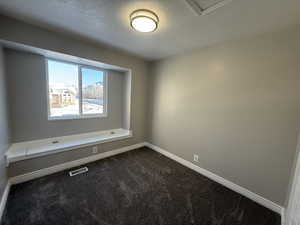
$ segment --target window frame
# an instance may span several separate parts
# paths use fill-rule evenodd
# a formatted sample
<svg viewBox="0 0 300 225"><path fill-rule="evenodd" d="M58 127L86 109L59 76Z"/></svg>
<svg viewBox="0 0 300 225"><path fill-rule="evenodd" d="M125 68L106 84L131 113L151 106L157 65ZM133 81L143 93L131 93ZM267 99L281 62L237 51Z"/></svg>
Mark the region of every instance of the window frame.
<svg viewBox="0 0 300 225"><path fill-rule="evenodd" d="M108 115L108 81L107 70L104 69L96 66L94 66L83 64L53 58L45 57L46 78L47 106L47 116L49 121L64 120L85 119L96 118L100 118L107 117ZM78 75L77 73L78 78L79 110L79 114L77 115L54 116L51 116L51 111L49 93L49 77L48 62L50 61L54 61L62 63L74 65L78 67ZM100 71L103 73L103 113L85 114L83 114L82 103L82 68L85 68Z"/></svg>

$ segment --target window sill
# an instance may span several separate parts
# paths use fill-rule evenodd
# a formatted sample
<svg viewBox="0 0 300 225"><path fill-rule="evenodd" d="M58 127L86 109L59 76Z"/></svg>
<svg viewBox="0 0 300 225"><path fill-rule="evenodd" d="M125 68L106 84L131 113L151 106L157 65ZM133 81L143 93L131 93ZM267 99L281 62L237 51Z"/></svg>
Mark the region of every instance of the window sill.
<svg viewBox="0 0 300 225"><path fill-rule="evenodd" d="M132 133L130 130L120 129L115 129L113 130L87 133L60 137L44 139L37 140L25 142L16 143L12 144L8 150L5 155L8 167L9 163L20 161L43 156L76 149L80 148L99 144L109 142L115 141L132 137Z"/></svg>
<svg viewBox="0 0 300 225"><path fill-rule="evenodd" d="M49 121L54 121L59 120L57 121L66 120L72 120L89 119L102 118L107 117L107 114L92 114L90 115L74 116L68 116L54 117L50 117L49 115L48 120Z"/></svg>

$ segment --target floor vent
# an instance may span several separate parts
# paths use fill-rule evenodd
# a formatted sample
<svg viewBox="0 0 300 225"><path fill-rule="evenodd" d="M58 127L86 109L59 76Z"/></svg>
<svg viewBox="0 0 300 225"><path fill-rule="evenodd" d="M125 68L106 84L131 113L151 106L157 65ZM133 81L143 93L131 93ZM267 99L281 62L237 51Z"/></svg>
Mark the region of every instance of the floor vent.
<svg viewBox="0 0 300 225"><path fill-rule="evenodd" d="M69 175L72 177L73 176L87 172L88 172L88 168L87 167L84 167L77 169L69 172Z"/></svg>

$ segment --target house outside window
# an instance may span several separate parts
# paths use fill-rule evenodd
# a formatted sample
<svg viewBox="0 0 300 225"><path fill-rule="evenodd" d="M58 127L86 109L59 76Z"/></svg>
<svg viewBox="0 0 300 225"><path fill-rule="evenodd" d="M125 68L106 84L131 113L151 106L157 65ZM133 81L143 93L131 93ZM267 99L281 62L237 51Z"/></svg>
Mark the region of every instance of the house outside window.
<svg viewBox="0 0 300 225"><path fill-rule="evenodd" d="M47 71L48 77L47 81L48 91L48 119L52 120L61 119L75 119L97 117L103 117L107 115L107 78L106 71L100 68L53 60L47 58Z"/></svg>

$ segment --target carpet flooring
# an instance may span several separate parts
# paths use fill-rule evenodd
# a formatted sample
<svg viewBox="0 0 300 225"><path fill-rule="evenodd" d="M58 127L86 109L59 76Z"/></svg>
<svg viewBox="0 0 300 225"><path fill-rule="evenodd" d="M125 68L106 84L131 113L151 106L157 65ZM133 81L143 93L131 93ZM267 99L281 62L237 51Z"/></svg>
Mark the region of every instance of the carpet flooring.
<svg viewBox="0 0 300 225"><path fill-rule="evenodd" d="M145 147L88 164L89 172L72 177L68 176L68 171L64 171L24 183L12 186L1 225L280 225L280 219L279 215L236 193L162 155Z"/></svg>

